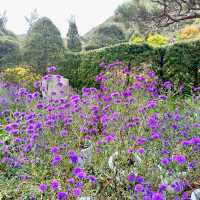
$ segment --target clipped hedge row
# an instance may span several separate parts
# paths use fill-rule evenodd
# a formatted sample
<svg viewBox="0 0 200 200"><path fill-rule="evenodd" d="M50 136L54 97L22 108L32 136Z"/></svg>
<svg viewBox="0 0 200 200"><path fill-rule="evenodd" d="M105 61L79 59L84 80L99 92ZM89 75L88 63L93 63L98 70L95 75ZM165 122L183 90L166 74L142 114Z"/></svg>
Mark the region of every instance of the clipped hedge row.
<svg viewBox="0 0 200 200"><path fill-rule="evenodd" d="M130 61L133 66L138 65L142 62L150 61L150 55L153 50L150 46L146 45L131 45L127 43L123 43L121 44L96 50L78 53L65 53L63 60L59 64L60 68L59 69L59 73L60 73L70 80L71 85L79 90L83 87L91 87L96 86L95 77L100 71L99 65L101 62L110 63L117 60L123 61L127 65Z"/></svg>
<svg viewBox="0 0 200 200"><path fill-rule="evenodd" d="M196 41L188 43L179 43L169 46L158 48L154 48L146 44L139 45L127 43L118 44L113 46L91 51L78 53L65 53L63 60L59 64L60 68L59 69L60 73L69 79L72 86L80 90L83 87L91 87L95 86L95 77L100 71L99 65L101 62L110 63L117 60L123 61L126 64L131 63L131 66L134 67L139 65L143 63L151 64L154 69L157 73L161 80L170 80L177 83L177 85L185 84L188 86L197 86L199 83L200 50L200 41Z"/></svg>

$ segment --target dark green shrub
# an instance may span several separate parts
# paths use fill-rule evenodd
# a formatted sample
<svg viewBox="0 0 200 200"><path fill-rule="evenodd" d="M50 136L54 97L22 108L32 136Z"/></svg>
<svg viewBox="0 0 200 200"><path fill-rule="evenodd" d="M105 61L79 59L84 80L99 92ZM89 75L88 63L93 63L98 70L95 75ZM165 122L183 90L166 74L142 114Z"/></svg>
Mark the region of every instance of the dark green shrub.
<svg viewBox="0 0 200 200"><path fill-rule="evenodd" d="M79 88L79 85L83 85L81 83L81 78L79 74L79 70L81 61L81 55L78 53L72 53L66 52L61 60L58 64L59 67L58 68L59 73L63 75L70 80L70 85L75 88Z"/></svg>
<svg viewBox="0 0 200 200"><path fill-rule="evenodd" d="M67 48L73 52L80 52L82 49L82 45L80 39L80 38L77 27L76 23L74 18L72 18L69 22L69 27L67 35Z"/></svg>
<svg viewBox="0 0 200 200"><path fill-rule="evenodd" d="M110 24L102 26L97 29L92 37L91 39L90 37L90 42L86 45L86 49L92 50L88 48L88 46L93 48L91 49L97 48L95 49L103 47L120 43L125 41L125 35L121 28L116 25L112 24Z"/></svg>
<svg viewBox="0 0 200 200"><path fill-rule="evenodd" d="M150 60L151 51L153 51L153 49L147 45L132 45L128 43L121 43L123 44L116 45L109 47L91 51L78 53L79 54L66 53L63 60L59 65L63 67L59 67L59 73L63 74L65 77L69 78L71 85L79 89L83 87L96 86L95 79L96 75L98 74L100 70L99 65L101 62L110 63L117 60L123 61L126 65L130 62L133 66L139 65L141 62L145 62Z"/></svg>
<svg viewBox="0 0 200 200"><path fill-rule="evenodd" d="M85 86L96 86L95 81L95 77L100 71L99 65L101 62L110 63L117 60L123 61L125 64L129 64L133 67L140 65L143 63L149 64L156 72L161 81L172 80L178 87L183 84L187 87L197 86L200 82L199 77L200 55L200 41L196 41L189 43L183 43L177 44L170 46L166 46L157 48L151 47L146 44L136 45L128 43L124 43L96 50L86 52L82 52L77 54L72 54L66 53L62 62L62 68L61 73L68 78L69 78L72 85L77 88L80 89Z"/></svg>
<svg viewBox="0 0 200 200"><path fill-rule="evenodd" d="M199 74L198 70L200 65L200 41L197 41L189 43L184 43L176 44L168 48L166 56L166 60L164 73L166 77L179 85L183 84L189 86L197 86L199 83Z"/></svg>
<svg viewBox="0 0 200 200"><path fill-rule="evenodd" d="M51 20L45 17L38 19L32 26L31 26L26 39L24 49L24 58L25 62L27 65L31 65L35 67L37 72L42 73L46 71L46 66L57 64L59 61L63 52L63 41L61 37L60 33L56 26L53 24Z"/></svg>
<svg viewBox="0 0 200 200"><path fill-rule="evenodd" d="M0 39L0 67L9 66L13 66L19 64L19 63L21 59L20 51L18 42L13 38L9 36L1 36Z"/></svg>

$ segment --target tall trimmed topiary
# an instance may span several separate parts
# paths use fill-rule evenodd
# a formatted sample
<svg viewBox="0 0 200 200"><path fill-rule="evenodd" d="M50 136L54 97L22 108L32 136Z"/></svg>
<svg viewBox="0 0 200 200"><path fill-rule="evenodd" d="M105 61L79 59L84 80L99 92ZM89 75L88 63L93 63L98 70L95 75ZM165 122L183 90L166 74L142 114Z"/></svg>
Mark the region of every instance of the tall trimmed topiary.
<svg viewBox="0 0 200 200"><path fill-rule="evenodd" d="M64 47L63 45L63 41L60 33L56 26L53 24L51 20L45 17L42 18L38 19L29 29L25 43L24 50L24 57L25 63L26 63L35 67L36 71L40 73L44 73L49 65L56 65L62 55Z"/></svg>
<svg viewBox="0 0 200 200"><path fill-rule="evenodd" d="M67 47L70 51L75 52L80 52L82 49L82 45L80 39L80 38L77 27L75 20L74 16L73 18L72 16L71 19L69 21L69 27L67 35Z"/></svg>

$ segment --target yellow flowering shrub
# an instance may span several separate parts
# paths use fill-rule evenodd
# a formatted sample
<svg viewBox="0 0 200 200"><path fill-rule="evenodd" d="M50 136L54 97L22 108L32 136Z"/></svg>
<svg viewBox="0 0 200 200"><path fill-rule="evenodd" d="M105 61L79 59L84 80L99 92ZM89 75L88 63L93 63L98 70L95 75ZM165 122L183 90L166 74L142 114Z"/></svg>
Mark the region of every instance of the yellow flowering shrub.
<svg viewBox="0 0 200 200"><path fill-rule="evenodd" d="M150 35L147 39L147 43L152 46L157 47L159 47L167 44L169 40L168 39L168 38L159 34L153 34L155 35Z"/></svg>
<svg viewBox="0 0 200 200"><path fill-rule="evenodd" d="M183 39L191 39L196 38L200 36L200 32L199 28L193 25L189 26L187 26L180 31L180 38Z"/></svg>
<svg viewBox="0 0 200 200"><path fill-rule="evenodd" d="M30 67L26 66L19 66L11 68L7 68L2 72L2 76L5 81L13 83L20 85L20 87L24 87L27 88L32 91L33 89L34 91L34 82L41 79L41 76L32 71Z"/></svg>
<svg viewBox="0 0 200 200"><path fill-rule="evenodd" d="M138 35L133 35L131 38L131 42L134 44L142 44L144 41L142 37Z"/></svg>

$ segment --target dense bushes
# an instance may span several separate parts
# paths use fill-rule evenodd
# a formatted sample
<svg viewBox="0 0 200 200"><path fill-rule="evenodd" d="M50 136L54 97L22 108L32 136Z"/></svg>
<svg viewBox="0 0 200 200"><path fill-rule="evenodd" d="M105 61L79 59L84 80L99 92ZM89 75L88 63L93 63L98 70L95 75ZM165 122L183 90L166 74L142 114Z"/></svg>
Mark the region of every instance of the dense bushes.
<svg viewBox="0 0 200 200"><path fill-rule="evenodd" d="M144 43L144 39L139 35L135 35L135 34L131 37L130 41L134 44L140 44Z"/></svg>
<svg viewBox="0 0 200 200"><path fill-rule="evenodd" d="M11 84L17 85L21 87L29 89L31 91L35 90L34 89L34 83L42 78L41 77L41 76L37 74L32 71L31 67L27 66L16 66L18 67L7 68L3 70L1 74L1 78L6 82L13 83Z"/></svg>
<svg viewBox="0 0 200 200"><path fill-rule="evenodd" d="M63 75L69 79L70 80L70 84L75 88L79 88L81 84L81 77L79 75L79 70L81 61L81 57L79 53L72 53L66 52L68 53L65 53L64 57L60 63L59 65L62 67L58 67L58 69L59 73Z"/></svg>
<svg viewBox="0 0 200 200"><path fill-rule="evenodd" d="M63 41L59 31L55 25L53 24L51 20L45 17L43 17L36 21L30 29L26 38L24 49L25 49L24 56L25 63L28 65L31 65L35 67L37 72L41 73L45 72L48 65L56 64L60 59L60 57L63 51Z"/></svg>
<svg viewBox="0 0 200 200"><path fill-rule="evenodd" d="M1 36L0 39L0 67L6 66L10 66L15 65L19 63L21 58L20 54L19 45L12 37L8 36Z"/></svg>
<svg viewBox="0 0 200 200"><path fill-rule="evenodd" d="M189 25L191 26L187 26L181 30L180 34L180 38L184 40L185 39L193 39L200 36L200 32L198 27L193 25Z"/></svg>
<svg viewBox="0 0 200 200"><path fill-rule="evenodd" d="M123 41L124 43L125 39L125 36L122 29L118 26L113 24L111 25L105 25L101 27L100 27L95 31L93 36L90 38L90 42L86 45L85 49L88 50L97 49L103 47L105 47L111 45L117 44Z"/></svg>
<svg viewBox="0 0 200 200"><path fill-rule="evenodd" d="M169 49L166 56L165 70L164 70L167 76L166 78L173 79L173 81L179 82L179 84L186 84L187 86L192 85L197 86L199 83L199 72L198 72L200 65L200 41L196 41L196 42L177 44L176 44Z"/></svg>
<svg viewBox="0 0 200 200"><path fill-rule="evenodd" d="M180 43L170 46L158 47L160 48L151 47L146 44L139 45L127 43L124 43L117 45L92 51L84 52L77 54L66 53L60 65L61 66L60 71L65 77L69 78L72 85L73 86L79 89L85 86L94 86L95 82L94 80L99 71L99 65L101 62L110 63L117 60L123 60L124 64L129 64L134 67L142 63L150 64L154 69L162 80L170 80L174 81L179 85L184 84L188 86L198 85L199 81L198 69L200 65L200 41L196 41L188 43Z"/></svg>
<svg viewBox="0 0 200 200"><path fill-rule="evenodd" d="M69 21L69 27L67 35L67 47L70 51L75 52L80 52L82 49L82 45L80 39L80 38L76 24L75 19L72 17Z"/></svg>
<svg viewBox="0 0 200 200"><path fill-rule="evenodd" d="M59 73L70 79L70 82L73 87L80 89L85 86L95 86L95 80L94 82L95 77L100 71L99 65L101 62L110 63L117 60L123 60L127 64L132 62L132 66L138 65L142 62L147 61L151 54L152 48L146 45L131 45L127 43L121 44L110 47L100 49L86 52L83 52L78 54L66 53L63 60L60 64L60 69Z"/></svg>
<svg viewBox="0 0 200 200"><path fill-rule="evenodd" d="M147 40L147 43L152 46L157 47L165 45L167 45L168 41L168 38L159 34L153 34L155 35L150 35Z"/></svg>

